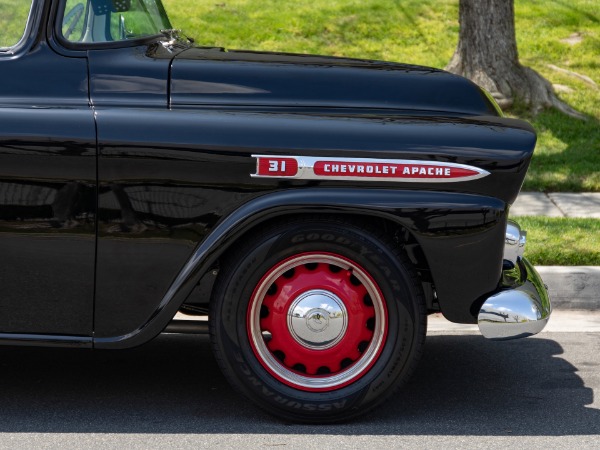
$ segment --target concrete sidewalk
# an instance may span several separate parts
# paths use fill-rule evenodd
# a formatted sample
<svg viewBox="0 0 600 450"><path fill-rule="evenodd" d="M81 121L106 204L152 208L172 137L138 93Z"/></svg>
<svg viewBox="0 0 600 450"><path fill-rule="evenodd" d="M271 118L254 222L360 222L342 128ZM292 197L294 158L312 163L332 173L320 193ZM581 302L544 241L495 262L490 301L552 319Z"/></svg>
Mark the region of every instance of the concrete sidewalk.
<svg viewBox="0 0 600 450"><path fill-rule="evenodd" d="M511 216L537 216L558 217L581 218L600 218L600 193L556 193L522 192L515 203L511 206L510 213Z"/></svg>

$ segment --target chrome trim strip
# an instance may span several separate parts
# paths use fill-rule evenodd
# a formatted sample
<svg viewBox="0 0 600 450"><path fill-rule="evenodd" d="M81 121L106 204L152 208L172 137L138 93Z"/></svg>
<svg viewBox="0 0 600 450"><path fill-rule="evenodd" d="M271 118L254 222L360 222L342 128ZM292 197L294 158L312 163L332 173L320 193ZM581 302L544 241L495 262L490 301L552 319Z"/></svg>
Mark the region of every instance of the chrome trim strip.
<svg viewBox="0 0 600 450"><path fill-rule="evenodd" d="M257 159L257 168L255 173L250 176L254 178L269 178L315 180L364 181L387 181L391 182L438 183L459 182L475 180L488 176L489 172L473 166L453 163L429 161L363 158L316 157L254 154L251 156ZM261 165L261 161L271 165L267 173Z"/></svg>

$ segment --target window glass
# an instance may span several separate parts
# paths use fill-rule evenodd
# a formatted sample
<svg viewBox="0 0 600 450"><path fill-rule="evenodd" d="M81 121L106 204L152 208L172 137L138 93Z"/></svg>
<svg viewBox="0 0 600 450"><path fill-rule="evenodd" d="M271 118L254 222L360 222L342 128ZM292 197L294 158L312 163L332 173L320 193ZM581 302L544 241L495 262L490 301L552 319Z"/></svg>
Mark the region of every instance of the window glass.
<svg viewBox="0 0 600 450"><path fill-rule="evenodd" d="M80 0L67 0L65 6L65 11L63 16L62 33L68 39L74 41L80 41L83 36L83 27L85 20L86 7L84 2Z"/></svg>
<svg viewBox="0 0 600 450"><path fill-rule="evenodd" d="M9 48L14 46L19 43L23 36L26 28L27 22L31 8L32 0L0 0L0 48Z"/></svg>
<svg viewBox="0 0 600 450"><path fill-rule="evenodd" d="M163 30L172 28L160 0L66 0L62 26L62 35L71 42L96 43L131 40L159 34Z"/></svg>

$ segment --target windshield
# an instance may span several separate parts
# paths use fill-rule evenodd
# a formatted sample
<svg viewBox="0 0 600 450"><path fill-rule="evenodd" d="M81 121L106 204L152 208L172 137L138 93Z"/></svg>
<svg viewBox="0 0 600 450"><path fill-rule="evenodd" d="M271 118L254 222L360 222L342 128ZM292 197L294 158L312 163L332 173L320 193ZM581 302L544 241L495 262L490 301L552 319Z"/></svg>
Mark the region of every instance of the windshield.
<svg viewBox="0 0 600 450"><path fill-rule="evenodd" d="M160 0L65 0L62 23L62 34L64 38L73 43L101 43L131 40L158 35L161 31L172 28L163 6Z"/></svg>

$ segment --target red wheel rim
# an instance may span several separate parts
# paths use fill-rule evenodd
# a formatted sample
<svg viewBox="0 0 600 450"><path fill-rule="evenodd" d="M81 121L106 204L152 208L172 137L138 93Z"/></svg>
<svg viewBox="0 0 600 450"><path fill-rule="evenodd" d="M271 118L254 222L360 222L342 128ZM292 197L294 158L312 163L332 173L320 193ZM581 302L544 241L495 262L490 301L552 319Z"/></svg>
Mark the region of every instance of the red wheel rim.
<svg viewBox="0 0 600 450"><path fill-rule="evenodd" d="M328 253L304 253L289 258L275 265L263 277L252 294L247 315L247 326L250 345L259 362L272 376L289 386L306 391L331 391L348 385L360 379L375 363L383 348L387 334L387 310L380 289L370 275L356 263L339 255Z"/></svg>

